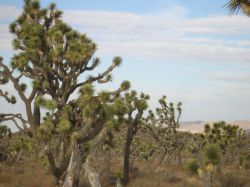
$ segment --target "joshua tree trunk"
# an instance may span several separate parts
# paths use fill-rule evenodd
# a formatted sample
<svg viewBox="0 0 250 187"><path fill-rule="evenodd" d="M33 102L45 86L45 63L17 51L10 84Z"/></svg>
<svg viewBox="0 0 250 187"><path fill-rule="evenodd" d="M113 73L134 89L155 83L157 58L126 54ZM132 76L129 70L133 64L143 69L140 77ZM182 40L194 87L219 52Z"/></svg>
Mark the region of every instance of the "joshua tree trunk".
<svg viewBox="0 0 250 187"><path fill-rule="evenodd" d="M164 152L159 161L158 166L162 166L161 165L168 152L166 151L168 150L164 150Z"/></svg>
<svg viewBox="0 0 250 187"><path fill-rule="evenodd" d="M23 151L23 149L21 149L18 153L16 158L15 161L16 162L18 162L20 159L22 155Z"/></svg>
<svg viewBox="0 0 250 187"><path fill-rule="evenodd" d="M91 162L89 162L88 158L84 165L85 173L85 174L88 178L91 185L91 187L101 187L100 179L99 178L99 174L96 170L96 169L91 166Z"/></svg>
<svg viewBox="0 0 250 187"><path fill-rule="evenodd" d="M181 151L178 145L176 155L176 164L178 168L182 168L182 162L181 155Z"/></svg>
<svg viewBox="0 0 250 187"><path fill-rule="evenodd" d="M34 103L34 107L33 111L34 117L34 121L36 128L40 126L40 117L41 119L40 107L38 106Z"/></svg>
<svg viewBox="0 0 250 187"><path fill-rule="evenodd" d="M213 173L209 172L208 171L207 176L205 184L205 187L212 187L212 174Z"/></svg>
<svg viewBox="0 0 250 187"><path fill-rule="evenodd" d="M174 129L174 137L176 145L175 152L176 150L176 164L177 168L182 168L182 165L181 152L179 141L178 135L176 129Z"/></svg>
<svg viewBox="0 0 250 187"><path fill-rule="evenodd" d="M83 163L86 157L85 152L84 154L84 149L80 146L76 144L72 152L70 162L67 171L66 177L64 182L63 187L77 187L79 182L79 177L82 166Z"/></svg>
<svg viewBox="0 0 250 187"><path fill-rule="evenodd" d="M131 160L130 165L130 171L132 171L134 167L134 165L135 159L133 155L130 160Z"/></svg>
<svg viewBox="0 0 250 187"><path fill-rule="evenodd" d="M110 176L110 149L108 146L105 151L105 159L104 157L105 161L104 159L105 165L105 174L106 176Z"/></svg>
<svg viewBox="0 0 250 187"><path fill-rule="evenodd" d="M129 163L130 151L130 147L132 143L133 137L132 125L129 125L127 133L126 143L125 146L124 157L123 174L123 183L126 184L129 182Z"/></svg>
<svg viewBox="0 0 250 187"><path fill-rule="evenodd" d="M64 174L69 164L70 160L70 155L64 155L64 158L62 158L61 157L60 162L56 162L56 159L52 151L51 150L47 150L47 158L49 163L49 167L51 172L53 175L55 183L55 185L59 185L60 180L62 180Z"/></svg>

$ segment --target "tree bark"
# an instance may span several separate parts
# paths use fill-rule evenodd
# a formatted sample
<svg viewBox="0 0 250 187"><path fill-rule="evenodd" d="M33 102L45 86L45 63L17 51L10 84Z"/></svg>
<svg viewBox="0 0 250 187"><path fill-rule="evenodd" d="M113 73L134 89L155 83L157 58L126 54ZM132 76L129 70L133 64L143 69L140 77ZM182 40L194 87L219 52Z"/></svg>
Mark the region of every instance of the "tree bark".
<svg viewBox="0 0 250 187"><path fill-rule="evenodd" d="M162 166L161 165L164 159L167 154L167 150L164 150L164 152L159 161L158 166Z"/></svg>
<svg viewBox="0 0 250 187"><path fill-rule="evenodd" d="M89 163L89 159L86 159L86 162L84 163L85 175L86 176L87 176L91 185L91 187L101 187L100 179L99 178L99 174L94 167L93 168L90 161Z"/></svg>
<svg viewBox="0 0 250 187"><path fill-rule="evenodd" d="M67 172L63 186L64 187L78 187L80 171L81 171L82 165L86 157L86 155L84 152L84 151L83 147L79 146L80 145L75 145L73 150L71 156L70 162L68 167Z"/></svg>
<svg viewBox="0 0 250 187"><path fill-rule="evenodd" d="M63 177L62 177L65 172L65 169L66 171L68 164L69 166L70 157L64 156L66 157L62 159L60 163L56 163L56 162L55 158L53 154L49 149L47 152L47 156L49 164L49 166L50 170L53 175L56 186L57 185L59 184L60 180L62 180Z"/></svg>
<svg viewBox="0 0 250 187"><path fill-rule="evenodd" d="M178 168L182 168L182 163L181 152L179 146L177 147L176 158L176 164Z"/></svg>
<svg viewBox="0 0 250 187"><path fill-rule="evenodd" d="M31 104L27 102L25 102L26 111L27 117L30 127L32 131L33 136L34 135L36 131L36 129L34 119L31 107Z"/></svg>
<svg viewBox="0 0 250 187"><path fill-rule="evenodd" d="M34 107L33 111L34 117L34 124L36 127L35 126L36 130L40 125L40 117L41 119L40 107L38 106L34 103Z"/></svg>
<svg viewBox="0 0 250 187"><path fill-rule="evenodd" d="M174 129L174 137L176 145L175 152L176 150L176 164L177 168L182 168L182 165L181 152L179 141L178 135L176 129Z"/></svg>
<svg viewBox="0 0 250 187"><path fill-rule="evenodd" d="M133 137L132 125L129 125L127 133L126 143L125 146L124 157L123 174L123 183L126 185L129 181L129 163L130 151L130 147L132 143Z"/></svg>
<svg viewBox="0 0 250 187"><path fill-rule="evenodd" d="M105 164L105 175L109 177L110 175L110 149L108 146L105 151L105 156L104 160Z"/></svg>
<svg viewBox="0 0 250 187"><path fill-rule="evenodd" d="M99 178L99 173L95 172L91 173L89 173L88 176L91 186L92 187L101 187L100 181Z"/></svg>

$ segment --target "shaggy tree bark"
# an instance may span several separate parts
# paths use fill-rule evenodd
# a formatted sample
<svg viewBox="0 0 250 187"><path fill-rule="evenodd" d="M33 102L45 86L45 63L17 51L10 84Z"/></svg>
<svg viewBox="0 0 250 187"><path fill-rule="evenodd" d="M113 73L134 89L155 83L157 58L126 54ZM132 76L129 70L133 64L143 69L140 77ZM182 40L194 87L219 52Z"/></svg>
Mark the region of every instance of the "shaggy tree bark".
<svg viewBox="0 0 250 187"><path fill-rule="evenodd" d="M104 159L105 169L105 175L109 177L110 175L110 160L111 159L110 155L111 157L110 153L110 149L108 146L105 151Z"/></svg>
<svg viewBox="0 0 250 187"><path fill-rule="evenodd" d="M91 162L90 164L89 159L87 159L84 165L85 172L85 176L87 176L91 185L91 187L101 187L100 179L99 178L99 174L96 170L96 169L92 167Z"/></svg>
<svg viewBox="0 0 250 187"><path fill-rule="evenodd" d="M182 164L181 153L181 148L179 142L179 138L176 130L175 128L173 129L174 133L175 144L176 148L175 146L176 158L176 164L177 168L182 168Z"/></svg>
<svg viewBox="0 0 250 187"><path fill-rule="evenodd" d="M124 156L123 173L123 180L124 184L127 184L129 181L129 172L130 164L129 160L130 156L130 148L132 143L133 137L133 132L132 127L130 124L127 131L126 143L125 145Z"/></svg>
<svg viewBox="0 0 250 187"><path fill-rule="evenodd" d="M85 152L83 147L78 145L75 145L71 155L70 163L69 163L65 180L63 186L64 187L78 187L79 179L79 177L83 162L85 160L86 156L86 152Z"/></svg>

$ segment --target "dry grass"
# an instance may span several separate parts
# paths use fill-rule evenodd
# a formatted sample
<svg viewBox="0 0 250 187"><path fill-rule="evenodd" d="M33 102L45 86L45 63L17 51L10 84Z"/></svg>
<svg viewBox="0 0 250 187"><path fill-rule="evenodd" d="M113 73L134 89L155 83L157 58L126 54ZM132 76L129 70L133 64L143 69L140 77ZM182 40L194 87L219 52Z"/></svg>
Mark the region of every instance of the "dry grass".
<svg viewBox="0 0 250 187"><path fill-rule="evenodd" d="M203 185L201 180L196 176L191 177L183 170L178 170L173 166L164 166L158 167L152 162L135 162L135 168L131 172L131 179L128 187L202 187ZM17 165L9 166L0 162L0 187L52 187L54 186L52 177L45 167L36 161L26 161ZM232 166L222 169L226 172L221 176L217 176L215 180L215 187L221 187L223 183L223 185L229 187L250 187L249 172L247 171L238 172L236 167ZM103 167L102 161L98 162L101 172L101 182L103 187L114 187L114 179L113 181L104 176ZM120 172L122 164L122 160L117 160L112 162L111 166L112 174L115 175L115 173ZM82 174L81 178L80 187L90 187L88 180Z"/></svg>
<svg viewBox="0 0 250 187"><path fill-rule="evenodd" d="M45 170L43 166L42 166L38 163L34 161L32 162L27 162L21 163L17 165L10 166L1 163L0 168L0 187L46 187L50 187L54 186L52 178L49 173Z"/></svg>

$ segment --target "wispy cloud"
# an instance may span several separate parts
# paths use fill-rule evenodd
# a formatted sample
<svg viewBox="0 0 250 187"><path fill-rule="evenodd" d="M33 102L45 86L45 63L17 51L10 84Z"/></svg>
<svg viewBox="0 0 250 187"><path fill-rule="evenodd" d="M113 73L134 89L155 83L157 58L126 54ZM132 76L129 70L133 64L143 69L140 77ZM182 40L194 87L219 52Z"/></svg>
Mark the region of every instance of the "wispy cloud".
<svg viewBox="0 0 250 187"><path fill-rule="evenodd" d="M191 18L187 16L185 8L175 5L163 11L146 14L140 14L124 12L89 10L65 10L64 18L66 22L79 30L86 33L98 43L99 49L99 54L108 54L135 57L133 58L160 59L166 61L177 61L208 62L223 63L227 62L234 63L250 63L250 40L239 39L243 35L250 33L250 19L240 16L216 16L197 18ZM6 23L0 26L1 37L0 35L0 50L10 50L12 37L8 32ZM0 6L0 20L6 19L8 15L12 15L16 17L19 12L18 8ZM8 14L6 12L8 9Z"/></svg>
<svg viewBox="0 0 250 187"><path fill-rule="evenodd" d="M8 20L13 18L14 19L18 16L20 15L21 10L19 8L12 6L0 6L0 21Z"/></svg>
<svg viewBox="0 0 250 187"><path fill-rule="evenodd" d="M250 83L250 75L245 73L240 73L230 72L226 71L228 72L223 72L211 73L209 76L210 78L221 81L233 82Z"/></svg>
<svg viewBox="0 0 250 187"><path fill-rule="evenodd" d="M250 29L248 26L250 23L250 19L240 16L215 16L200 18L190 18L186 16L185 11L182 7L170 8L163 12L159 12L148 14L140 14L120 12L94 11L74 11L66 10L64 16L65 20L75 27L87 33L91 37L95 38L98 42L101 54L118 54L128 56L152 59L176 60L181 61L212 62L221 62L250 63L250 58L249 54L250 50L249 45L250 40L246 41L239 39L243 35L250 33Z"/></svg>

